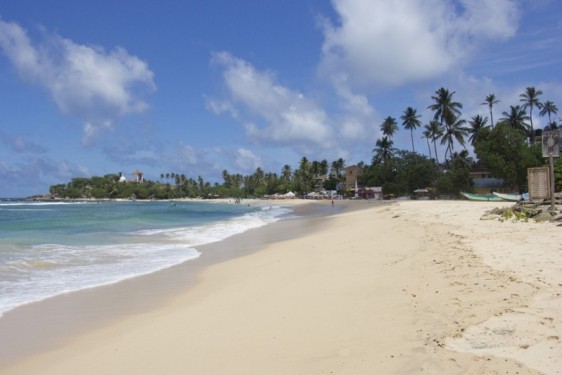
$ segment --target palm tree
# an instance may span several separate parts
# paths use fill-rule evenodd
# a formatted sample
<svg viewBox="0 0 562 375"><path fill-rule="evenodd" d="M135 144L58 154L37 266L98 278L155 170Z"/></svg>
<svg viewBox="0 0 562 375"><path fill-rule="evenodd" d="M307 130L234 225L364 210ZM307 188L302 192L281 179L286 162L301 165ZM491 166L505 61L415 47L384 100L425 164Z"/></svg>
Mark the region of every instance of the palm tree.
<svg viewBox="0 0 562 375"><path fill-rule="evenodd" d="M529 107L529 114L531 130L531 134L530 143L532 144L534 140L534 130L532 118L532 111L535 106L540 110L543 106L539 100L539 96L543 93L541 90L537 90L533 87L527 87L524 93L519 95L520 96L520 100L523 104L523 109L525 110Z"/></svg>
<svg viewBox="0 0 562 375"><path fill-rule="evenodd" d="M504 111L502 114L504 117L499 120L504 121L511 127L518 130L522 131L526 134L530 133L529 132L529 125L526 121L530 120L530 116L528 116L523 108L519 106L510 106L510 111L508 112Z"/></svg>
<svg viewBox="0 0 562 375"><path fill-rule="evenodd" d="M542 109L539 114L544 117L547 113L548 115L549 122L548 127L552 129L556 129L557 127L556 121L552 122L551 117L552 114L556 115L558 113L558 109L556 105L551 101L550 100L545 102L544 101Z"/></svg>
<svg viewBox="0 0 562 375"><path fill-rule="evenodd" d="M451 157L453 152L455 139L460 145L464 147L464 138L468 133L468 129L463 126L467 120L461 119L457 116L453 115L450 111L449 114L444 118L446 126L443 134L441 138L441 144L447 144L447 148L445 154L445 158L446 160L447 151Z"/></svg>
<svg viewBox="0 0 562 375"><path fill-rule="evenodd" d="M488 127L487 122L488 118L486 117L482 117L481 115L477 115L472 117L470 121L468 122L471 127L467 130L470 134L469 140L473 145L476 135L480 130Z"/></svg>
<svg viewBox="0 0 562 375"><path fill-rule="evenodd" d="M461 115L462 104L458 102L453 102L453 96L456 92L449 92L449 90L442 87L435 91L435 95L431 97L434 101L434 104L429 105L427 108L435 112L434 119L439 121L442 127L444 125L444 121L445 117L452 115L457 116Z"/></svg>
<svg viewBox="0 0 562 375"><path fill-rule="evenodd" d="M321 175L327 175L328 173L328 161L325 159L324 159L320 162L319 171Z"/></svg>
<svg viewBox="0 0 562 375"><path fill-rule="evenodd" d="M340 179L341 178L343 173L343 169L345 168L345 161L341 158L339 158L331 163L331 169L333 174L335 174L336 178Z"/></svg>
<svg viewBox="0 0 562 375"><path fill-rule="evenodd" d="M490 94L485 97L485 101L482 103L480 104L484 105L488 105L489 110L490 114L491 124L492 128L494 126L493 117L493 108L494 104L496 104L500 102L500 101L496 99L495 94Z"/></svg>
<svg viewBox="0 0 562 375"><path fill-rule="evenodd" d="M440 138L442 136L443 132L443 131L442 127L438 121L434 120L432 120L429 124L425 125L425 129L429 132L434 146L434 151L436 158L437 163L439 163L437 151L436 146L436 140Z"/></svg>
<svg viewBox="0 0 562 375"><path fill-rule="evenodd" d="M381 125L380 128L384 136L391 138L395 134L398 129L398 126L396 121L397 120L390 116L388 116Z"/></svg>
<svg viewBox="0 0 562 375"><path fill-rule="evenodd" d="M409 107L403 112L405 113L401 116L402 122L403 120L402 124L405 129L409 129L411 132L412 150L415 154L413 132L417 127L421 126L421 122L419 119L421 116L417 114L416 108Z"/></svg>
<svg viewBox="0 0 562 375"><path fill-rule="evenodd" d="M376 148L372 151L375 152L374 162L375 161L386 163L387 161L394 153L393 142L388 136L384 136L383 138L376 141Z"/></svg>
<svg viewBox="0 0 562 375"><path fill-rule="evenodd" d="M292 171L291 167L287 164L283 166L281 173L281 178L286 181L290 181L291 179Z"/></svg>
<svg viewBox="0 0 562 375"><path fill-rule="evenodd" d="M318 177L320 174L320 164L318 161L314 160L311 164L311 171L314 177Z"/></svg>
<svg viewBox="0 0 562 375"><path fill-rule="evenodd" d="M422 134L423 134L423 138L425 138L426 139L428 148L429 156L430 160L432 158L432 154L430 145L429 140L431 137L431 133L429 129L427 129L427 126L429 125L426 125L425 129Z"/></svg>

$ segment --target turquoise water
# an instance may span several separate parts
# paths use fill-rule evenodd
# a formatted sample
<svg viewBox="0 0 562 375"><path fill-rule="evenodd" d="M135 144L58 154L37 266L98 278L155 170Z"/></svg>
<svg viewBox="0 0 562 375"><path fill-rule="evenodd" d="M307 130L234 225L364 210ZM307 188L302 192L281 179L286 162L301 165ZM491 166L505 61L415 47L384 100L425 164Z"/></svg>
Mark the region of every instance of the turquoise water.
<svg viewBox="0 0 562 375"><path fill-rule="evenodd" d="M278 220L289 212L287 208L250 206L242 204L224 204L201 202L38 202L0 201L0 314L21 305L64 293L117 282L124 279L157 271L199 257L196 246L221 240L235 234Z"/></svg>

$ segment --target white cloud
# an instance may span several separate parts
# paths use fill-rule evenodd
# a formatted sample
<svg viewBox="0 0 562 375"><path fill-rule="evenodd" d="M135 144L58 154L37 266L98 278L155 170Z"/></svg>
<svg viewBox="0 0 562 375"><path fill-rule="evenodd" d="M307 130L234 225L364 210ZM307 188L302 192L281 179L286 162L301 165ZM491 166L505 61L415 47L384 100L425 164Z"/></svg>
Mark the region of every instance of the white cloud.
<svg viewBox="0 0 562 375"><path fill-rule="evenodd" d="M213 61L224 68L223 77L230 96L229 101L222 101L220 108L226 108L232 113L235 106L239 105L251 116L257 120L246 125L247 134L257 141L263 141L298 147L312 146L316 148L329 148L333 143L332 132L328 124L329 120L325 112L314 101L307 98L302 94L279 84L272 73L259 71L250 64L227 53L223 52L214 54ZM215 105L212 109L217 112Z"/></svg>
<svg viewBox="0 0 562 375"><path fill-rule="evenodd" d="M366 96L352 92L347 82L347 77L341 75L332 78L332 82L335 88L337 94L340 99L344 113L343 118L338 122L342 124L338 129L339 134L346 140L355 141L365 140L366 135L370 136L374 138L379 131L377 127L373 125L377 122L377 114L369 102Z"/></svg>
<svg viewBox="0 0 562 375"><path fill-rule="evenodd" d="M248 149L241 148L236 151L235 158L235 165L242 170L249 171L253 171L258 168L261 164L261 159Z"/></svg>
<svg viewBox="0 0 562 375"><path fill-rule="evenodd" d="M339 17L339 23L335 25L327 21L323 22L325 39L322 51L321 71L328 76L343 72L347 74L351 83L357 85L397 85L432 78L445 73L461 64L482 41L510 38L515 33L519 16L516 4L513 0L497 0L493 1L481 0L428 0L424 1L412 0L391 1L383 0L332 0L333 5Z"/></svg>
<svg viewBox="0 0 562 375"><path fill-rule="evenodd" d="M41 154L47 152L46 148L39 144L29 139L25 139L21 136L12 136L4 133L0 131L0 142L8 146L12 150L18 153L28 153Z"/></svg>
<svg viewBox="0 0 562 375"><path fill-rule="evenodd" d="M130 54L122 48L118 47L109 52L100 47L78 44L57 35L49 36L41 43L32 43L25 30L17 24L0 20L0 46L22 78L47 90L58 107L64 113L78 117L86 123L84 127L84 142L89 143L94 137L105 129L114 127L114 120L126 114L142 112L149 106L140 97L141 90L146 89L150 91L155 89L152 73L145 62Z"/></svg>
<svg viewBox="0 0 562 375"><path fill-rule="evenodd" d="M178 146L179 164L186 166L191 166L196 165L200 162L201 156L199 151L193 147L189 145L184 144L183 142L179 142Z"/></svg>
<svg viewBox="0 0 562 375"><path fill-rule="evenodd" d="M215 114L219 115L224 113L228 113L234 118L238 118L239 115L237 110L231 102L227 101L223 101L215 100L210 98L206 98L206 105L207 109Z"/></svg>

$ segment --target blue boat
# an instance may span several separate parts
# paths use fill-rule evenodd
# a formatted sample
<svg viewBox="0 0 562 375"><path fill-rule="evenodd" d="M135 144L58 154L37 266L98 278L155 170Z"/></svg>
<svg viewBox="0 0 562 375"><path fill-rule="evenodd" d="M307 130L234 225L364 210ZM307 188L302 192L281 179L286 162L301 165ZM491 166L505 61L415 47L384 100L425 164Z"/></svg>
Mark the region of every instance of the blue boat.
<svg viewBox="0 0 562 375"><path fill-rule="evenodd" d="M503 199L493 194L478 194L463 192L459 193L468 199L475 201L504 201Z"/></svg>

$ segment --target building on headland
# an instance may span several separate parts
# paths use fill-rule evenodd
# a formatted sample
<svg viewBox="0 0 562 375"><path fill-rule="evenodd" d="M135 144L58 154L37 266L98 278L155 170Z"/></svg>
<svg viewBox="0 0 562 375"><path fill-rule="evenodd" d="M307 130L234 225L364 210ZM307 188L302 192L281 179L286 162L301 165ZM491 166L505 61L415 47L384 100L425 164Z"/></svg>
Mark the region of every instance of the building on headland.
<svg viewBox="0 0 562 375"><path fill-rule="evenodd" d="M138 169L132 172L136 177L129 181L141 183L144 181L144 177L143 172L142 172Z"/></svg>

